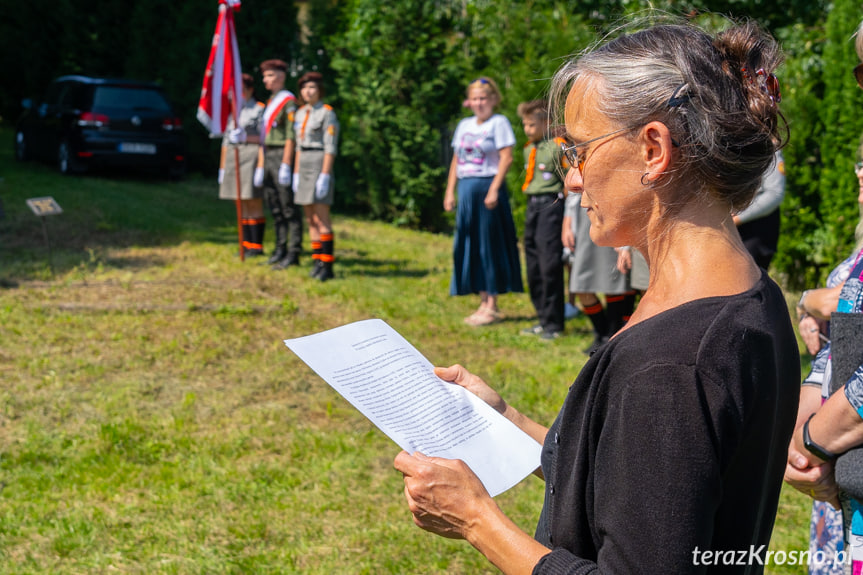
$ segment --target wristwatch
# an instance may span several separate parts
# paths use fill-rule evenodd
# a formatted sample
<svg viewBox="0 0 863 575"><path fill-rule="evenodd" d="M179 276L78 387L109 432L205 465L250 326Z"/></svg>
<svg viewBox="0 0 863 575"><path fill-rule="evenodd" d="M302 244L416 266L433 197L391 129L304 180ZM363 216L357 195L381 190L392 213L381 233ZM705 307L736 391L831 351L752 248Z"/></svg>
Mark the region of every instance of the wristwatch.
<svg viewBox="0 0 863 575"><path fill-rule="evenodd" d="M823 461L831 461L836 459L837 455L822 447L813 441L809 432L809 423L814 415L814 412L804 424L802 430L804 447L811 453Z"/></svg>
<svg viewBox="0 0 863 575"><path fill-rule="evenodd" d="M805 300L807 296L811 290L804 290L801 295L799 300L797 304L797 309L802 312L806 314L806 308L804 304Z"/></svg>

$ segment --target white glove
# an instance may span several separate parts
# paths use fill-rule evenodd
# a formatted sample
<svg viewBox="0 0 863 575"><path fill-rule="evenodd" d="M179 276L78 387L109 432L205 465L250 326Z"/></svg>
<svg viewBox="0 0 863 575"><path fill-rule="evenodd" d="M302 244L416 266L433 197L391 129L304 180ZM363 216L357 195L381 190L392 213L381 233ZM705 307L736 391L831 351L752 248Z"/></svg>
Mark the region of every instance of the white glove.
<svg viewBox="0 0 863 575"><path fill-rule="evenodd" d="M278 183L282 185L287 185L291 183L292 177L292 167L285 163L281 163L279 168L278 175Z"/></svg>
<svg viewBox="0 0 863 575"><path fill-rule="evenodd" d="M264 169L261 167L256 167L254 173L253 179L253 183L254 187L262 187L264 179Z"/></svg>
<svg viewBox="0 0 863 575"><path fill-rule="evenodd" d="M247 135L244 129L240 128L231 130L229 134L228 139L230 143L235 144L246 143L247 139Z"/></svg>
<svg viewBox="0 0 863 575"><path fill-rule="evenodd" d="M294 173L292 179L292 189L295 193L298 189L300 181L300 177L299 173Z"/></svg>
<svg viewBox="0 0 863 575"><path fill-rule="evenodd" d="M225 174L225 170L220 168L218 171L218 182L220 185L223 184Z"/></svg>
<svg viewBox="0 0 863 575"><path fill-rule="evenodd" d="M315 191L315 195L316 199L320 200L325 198L329 192L330 178L330 174L326 173L321 173L318 177L316 182Z"/></svg>

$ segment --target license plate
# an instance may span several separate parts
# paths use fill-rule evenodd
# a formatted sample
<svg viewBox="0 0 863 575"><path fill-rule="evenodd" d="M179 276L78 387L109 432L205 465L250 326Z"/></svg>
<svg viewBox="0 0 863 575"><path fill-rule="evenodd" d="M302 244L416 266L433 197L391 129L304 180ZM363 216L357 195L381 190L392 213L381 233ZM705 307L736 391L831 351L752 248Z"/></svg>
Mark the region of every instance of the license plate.
<svg viewBox="0 0 863 575"><path fill-rule="evenodd" d="M157 151L156 144L134 143L129 143L125 142L119 144L119 151L123 153L140 154L155 155Z"/></svg>

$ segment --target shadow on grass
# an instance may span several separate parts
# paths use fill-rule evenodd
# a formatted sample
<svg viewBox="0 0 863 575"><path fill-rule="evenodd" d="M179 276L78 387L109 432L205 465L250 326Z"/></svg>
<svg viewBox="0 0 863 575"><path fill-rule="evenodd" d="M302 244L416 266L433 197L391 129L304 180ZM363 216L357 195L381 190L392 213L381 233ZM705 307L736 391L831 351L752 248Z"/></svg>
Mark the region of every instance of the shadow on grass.
<svg viewBox="0 0 863 575"><path fill-rule="evenodd" d="M349 273L359 275L370 277L402 277L419 278L428 276L432 270L422 269L409 269L410 261L402 259L373 259L357 255L341 255L337 253L336 265L343 266L349 270Z"/></svg>
<svg viewBox="0 0 863 575"><path fill-rule="evenodd" d="M102 252L111 248L174 246L186 241L232 244L236 242L236 211L233 203L218 200L217 184L213 179L192 175L181 181L173 181L152 172L101 171L81 176L62 176L51 167L31 162L15 163L9 153L0 153L0 173L5 174L0 189L5 214L0 224L0 274L6 282L47 275L49 264L49 243L54 272L59 274L93 260L93 251L102 257ZM25 201L39 197L52 197L62 207L62 214L39 218L31 211ZM163 264L158 258L111 258L110 265L134 269Z"/></svg>

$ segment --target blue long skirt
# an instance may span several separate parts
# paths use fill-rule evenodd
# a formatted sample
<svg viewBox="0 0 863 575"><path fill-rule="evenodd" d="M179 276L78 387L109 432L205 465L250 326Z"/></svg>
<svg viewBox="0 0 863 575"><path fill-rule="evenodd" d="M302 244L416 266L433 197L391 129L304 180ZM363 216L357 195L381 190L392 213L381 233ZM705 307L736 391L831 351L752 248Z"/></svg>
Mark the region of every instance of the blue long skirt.
<svg viewBox="0 0 863 575"><path fill-rule="evenodd" d="M522 282L516 231L505 183L499 191L498 205L492 211L485 207L484 200L493 177L480 178L466 178L458 180L458 197L456 217L456 227L453 251L454 266L449 295L464 295L486 292L490 295L524 291Z"/></svg>

